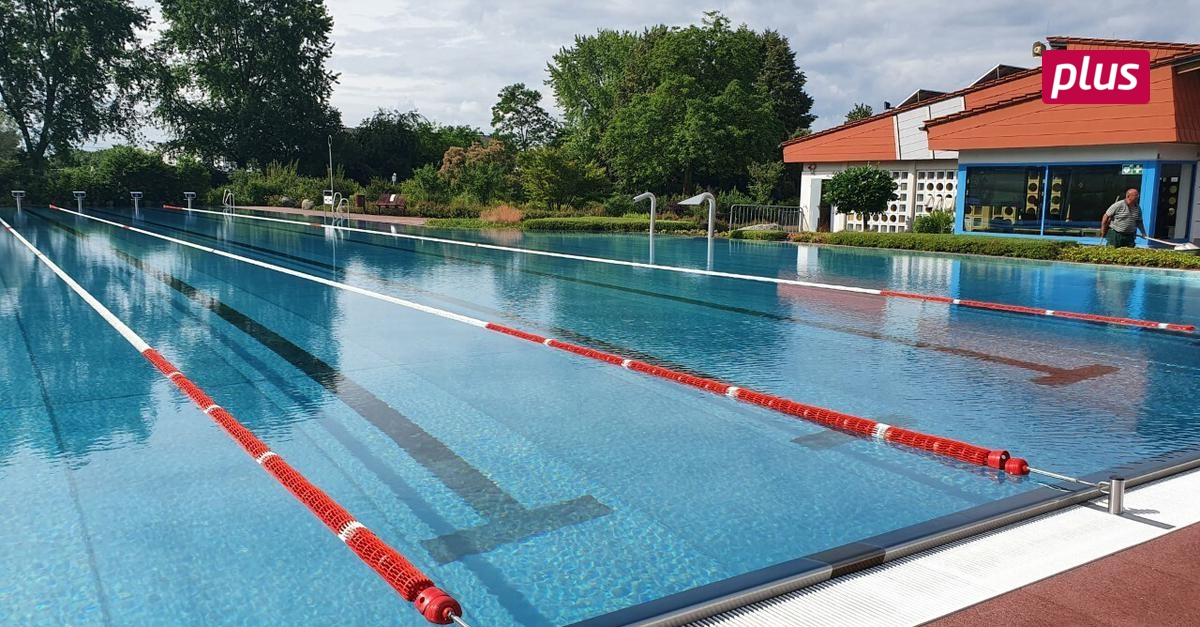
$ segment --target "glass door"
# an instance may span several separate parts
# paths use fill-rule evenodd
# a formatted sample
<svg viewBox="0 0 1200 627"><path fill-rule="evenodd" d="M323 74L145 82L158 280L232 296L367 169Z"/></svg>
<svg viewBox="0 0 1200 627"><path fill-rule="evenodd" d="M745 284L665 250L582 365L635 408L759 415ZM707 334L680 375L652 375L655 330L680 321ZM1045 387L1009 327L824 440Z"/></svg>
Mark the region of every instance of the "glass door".
<svg viewBox="0 0 1200 627"><path fill-rule="evenodd" d="M1161 164L1159 172L1158 201L1156 208L1153 232L1154 237L1162 239L1184 238L1186 225L1186 210L1181 210L1185 192L1182 184L1182 174L1183 166L1179 164ZM1185 228L1179 228L1182 223Z"/></svg>

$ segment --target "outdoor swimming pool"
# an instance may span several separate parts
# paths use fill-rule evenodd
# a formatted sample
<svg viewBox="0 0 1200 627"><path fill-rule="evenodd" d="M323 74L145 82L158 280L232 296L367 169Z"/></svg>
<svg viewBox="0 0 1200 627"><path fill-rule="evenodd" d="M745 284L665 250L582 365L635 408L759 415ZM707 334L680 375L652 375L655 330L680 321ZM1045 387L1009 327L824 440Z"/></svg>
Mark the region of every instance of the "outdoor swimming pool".
<svg viewBox="0 0 1200 627"><path fill-rule="evenodd" d="M68 214L35 208L0 215L295 466L459 599L473 625L554 625L599 618L613 612L1038 490L1040 483L830 431L768 410ZM797 287L598 264L193 213L88 209L89 214L356 286L895 425L1009 450L1044 468L1083 476L1181 451L1200 453L1200 419L1191 401L1200 367L1196 336L1159 333ZM9 234L0 235L0 376L0 514L13 523L0 532L0 622L47 624L422 624L426 623ZM1200 323L1200 277L1193 274L730 241L717 243L714 269L1191 324ZM646 237L454 232L439 236L645 262ZM658 237L656 262L703 268L704 239Z"/></svg>

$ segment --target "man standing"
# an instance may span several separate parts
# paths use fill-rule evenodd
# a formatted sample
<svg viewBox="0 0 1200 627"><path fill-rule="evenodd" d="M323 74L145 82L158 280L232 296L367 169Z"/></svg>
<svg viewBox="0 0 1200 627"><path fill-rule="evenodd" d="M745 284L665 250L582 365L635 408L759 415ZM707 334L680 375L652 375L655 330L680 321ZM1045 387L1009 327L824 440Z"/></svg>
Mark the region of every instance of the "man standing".
<svg viewBox="0 0 1200 627"><path fill-rule="evenodd" d="M1107 209L1101 220L1100 235L1107 240L1108 245L1114 247L1134 247L1136 234L1140 231L1144 237L1145 231L1142 221L1141 209L1138 203L1139 197L1139 190L1130 188L1126 193L1124 200L1119 200Z"/></svg>

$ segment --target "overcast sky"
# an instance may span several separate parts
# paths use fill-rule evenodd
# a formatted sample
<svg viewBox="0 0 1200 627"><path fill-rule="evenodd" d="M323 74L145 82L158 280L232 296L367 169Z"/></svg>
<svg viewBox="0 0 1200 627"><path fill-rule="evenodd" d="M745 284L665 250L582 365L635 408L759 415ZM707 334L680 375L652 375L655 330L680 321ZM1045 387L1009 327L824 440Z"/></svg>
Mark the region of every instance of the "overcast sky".
<svg viewBox="0 0 1200 627"><path fill-rule="evenodd" d="M414 109L437 122L488 128L497 92L508 83L523 82L544 92L546 108L552 109L552 93L545 84L547 62L560 48L571 45L576 34L593 34L599 29L640 29L659 23L682 26L700 22L705 10L718 9L736 24L744 23L756 30L775 29L787 37L808 80L807 92L815 98L816 130L836 125L855 102L866 102L879 111L885 99L897 104L918 88L948 91L963 88L999 62L1029 68L1037 63L1029 54L1032 43L1052 35L1200 42L1200 0L1149 2L1094 0L975 0L971 2L827 0L819 3L793 0L694 1L652 2L646 0L485 2L478 0L326 0L334 20L332 70L341 74L331 101L351 127L379 108Z"/></svg>

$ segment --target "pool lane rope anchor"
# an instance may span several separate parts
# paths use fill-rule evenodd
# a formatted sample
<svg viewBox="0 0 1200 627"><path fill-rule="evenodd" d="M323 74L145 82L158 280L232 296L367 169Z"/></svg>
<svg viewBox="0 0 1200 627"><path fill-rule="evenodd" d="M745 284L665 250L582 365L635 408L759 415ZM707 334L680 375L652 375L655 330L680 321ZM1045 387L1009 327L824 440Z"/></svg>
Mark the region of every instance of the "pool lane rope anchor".
<svg viewBox="0 0 1200 627"><path fill-rule="evenodd" d="M293 467L223 408L64 271L0 217L0 224L86 302L168 380L187 396L195 406L216 423L253 459L304 505L365 563L430 622L436 624L463 623L461 604L447 593L433 585L430 578Z"/></svg>
<svg viewBox="0 0 1200 627"><path fill-rule="evenodd" d="M391 232L337 225L323 225L316 223L234 213L228 214L198 209L194 212L261 221L324 228L450 245L629 267L796 286L934 303L960 307L1026 315L1060 318L1092 323L1189 334L1195 332L1195 325L1163 322L1031 307L934 295L777 278L627 261L481 243L395 232L394 225ZM186 208L163 203L163 208L169 210L186 210Z"/></svg>
<svg viewBox="0 0 1200 627"><path fill-rule="evenodd" d="M830 428L869 437L1016 475L1027 475L1030 467L1024 459L1011 457L1007 450L991 449L939 436L930 435L827 409L697 376L514 328L482 320L291 269L93 216L50 205L53 209L191 248L306 280L503 334L709 392L719 394Z"/></svg>

